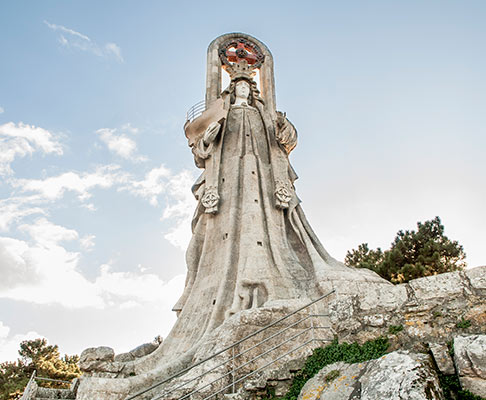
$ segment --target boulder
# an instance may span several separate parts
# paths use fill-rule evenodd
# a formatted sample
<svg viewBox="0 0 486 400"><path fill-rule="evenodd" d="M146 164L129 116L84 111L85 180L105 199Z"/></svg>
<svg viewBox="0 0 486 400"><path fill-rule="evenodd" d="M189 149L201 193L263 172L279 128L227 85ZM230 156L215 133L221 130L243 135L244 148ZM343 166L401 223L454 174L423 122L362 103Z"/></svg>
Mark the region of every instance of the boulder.
<svg viewBox="0 0 486 400"><path fill-rule="evenodd" d="M149 342L151 343L146 343L139 346L129 352L135 358L139 358L147 355L151 353L157 349L159 345L159 343Z"/></svg>
<svg viewBox="0 0 486 400"><path fill-rule="evenodd" d="M325 367L319 373L306 383L297 400L374 400L378 399L397 400L443 400L444 398L437 375L433 367L430 357L425 354L418 354L405 351L396 351L378 359L362 363L348 364L340 362Z"/></svg>
<svg viewBox="0 0 486 400"><path fill-rule="evenodd" d="M486 397L486 335L473 335L469 336L459 336L454 339L454 360L459 378L462 388L468 390L478 396Z"/></svg>
<svg viewBox="0 0 486 400"><path fill-rule="evenodd" d="M161 339L160 341L145 343L126 353L117 354L114 358L115 361L124 363L132 361L138 358L140 358L152 353L154 351L161 345Z"/></svg>
<svg viewBox="0 0 486 400"><path fill-rule="evenodd" d="M113 349L105 346L93 348L88 348L83 351L80 356L80 363L95 361L114 361L115 354Z"/></svg>
<svg viewBox="0 0 486 400"><path fill-rule="evenodd" d="M104 347L90 348L83 351L80 357L79 366L81 371L90 375L103 376L116 376L119 372L123 370L123 364L114 361L115 352L111 347Z"/></svg>

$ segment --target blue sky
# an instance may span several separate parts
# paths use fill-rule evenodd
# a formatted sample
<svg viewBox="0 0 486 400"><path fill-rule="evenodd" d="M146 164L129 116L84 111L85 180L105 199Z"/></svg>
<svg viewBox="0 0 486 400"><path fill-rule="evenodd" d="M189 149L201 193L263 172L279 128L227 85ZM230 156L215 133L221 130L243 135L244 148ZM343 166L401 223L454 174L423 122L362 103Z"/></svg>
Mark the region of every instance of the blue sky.
<svg viewBox="0 0 486 400"><path fill-rule="evenodd" d="M67 353L78 353L89 346L108 345L120 353L168 332L175 318L169 310L181 292L185 274L184 249L190 236L189 223L195 205L189 190L198 173L182 130L186 109L204 98L206 50L209 43L223 33L238 31L249 33L266 43L274 55L278 106L297 127L300 142L290 159L300 177L296 185L306 214L327 250L338 259L362 242L387 248L399 229L414 229L416 222L441 216L448 236L464 245L470 266L484 265L486 149L486 52L486 4L481 1L276 1L233 3L184 1L52 1L3 1L0 5L0 334L0 361L15 358L19 340L43 336Z"/></svg>

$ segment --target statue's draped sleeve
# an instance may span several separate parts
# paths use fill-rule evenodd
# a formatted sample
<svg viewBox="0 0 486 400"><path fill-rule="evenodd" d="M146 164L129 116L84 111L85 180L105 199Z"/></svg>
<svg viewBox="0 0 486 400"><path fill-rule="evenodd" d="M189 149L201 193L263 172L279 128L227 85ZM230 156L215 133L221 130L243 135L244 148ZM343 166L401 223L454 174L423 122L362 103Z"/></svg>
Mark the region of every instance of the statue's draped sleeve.
<svg viewBox="0 0 486 400"><path fill-rule="evenodd" d="M192 148L192 152L194 156L195 163L198 168L205 168L206 161L210 156L213 151L214 141L207 145L205 144L203 139L204 135L200 135L194 144Z"/></svg>
<svg viewBox="0 0 486 400"><path fill-rule="evenodd" d="M282 145L288 155L296 147L297 143L297 132L295 126L285 117L281 118L283 119L277 121L277 130L276 134L278 142Z"/></svg>

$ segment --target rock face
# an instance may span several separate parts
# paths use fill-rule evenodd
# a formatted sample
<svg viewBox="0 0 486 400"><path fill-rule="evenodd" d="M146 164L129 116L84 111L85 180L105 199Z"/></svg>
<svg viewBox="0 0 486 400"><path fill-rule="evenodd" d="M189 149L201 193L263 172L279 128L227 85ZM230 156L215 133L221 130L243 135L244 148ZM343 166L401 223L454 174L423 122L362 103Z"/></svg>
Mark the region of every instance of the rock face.
<svg viewBox="0 0 486 400"><path fill-rule="evenodd" d="M440 343L429 343L429 348L435 361L440 372L445 375L451 375L455 374L455 370L454 365L450 356L448 347L444 344Z"/></svg>
<svg viewBox="0 0 486 400"><path fill-rule="evenodd" d="M123 362L123 363L132 361L138 358L140 358L152 353L159 347L160 343L158 342L150 342L141 345L130 351L126 353L117 354L114 358L114 361L119 362Z"/></svg>
<svg viewBox="0 0 486 400"><path fill-rule="evenodd" d="M402 285L380 285L373 282L320 282L328 289L334 289L336 293L329 302L329 310L331 321L336 334L342 340L363 342L387 332L391 326L404 328L395 336L397 347L416 347L416 351L422 351L422 343L445 343L462 333L486 333L486 267L478 267L472 269L416 279ZM458 323L464 319L470 321L470 326L458 327Z"/></svg>
<svg viewBox="0 0 486 400"><path fill-rule="evenodd" d="M454 339L454 360L459 378L462 388L482 397L486 397L486 335L474 335L470 336L461 336Z"/></svg>
<svg viewBox="0 0 486 400"><path fill-rule="evenodd" d="M377 360L354 364L336 363L328 366L323 369L305 385L297 400L374 400L378 399L397 400L422 400L444 399L437 375L428 356L424 354L416 354L405 351L397 351L386 355Z"/></svg>
<svg viewBox="0 0 486 400"><path fill-rule="evenodd" d="M79 364L81 371L87 375L98 376L116 377L117 375L123 368L122 364L114 361L115 354L113 348L103 346L102 347L92 348L88 348L81 353Z"/></svg>
<svg viewBox="0 0 486 400"><path fill-rule="evenodd" d="M458 336L486 334L485 314L486 306L486 266L473 269L418 279L402 285L385 285L372 282L344 281L319 281L321 287L335 290L335 294L317 304L318 308L314 312L330 315L322 318L322 325L331 328L318 330L318 338L324 343L336 336L340 341L361 342L387 334L392 344L392 350L407 349L415 353L427 353L427 344L440 370L445 375L455 373L446 344ZM186 364L197 362L300 307L302 302L281 301L270 306L241 311L228 319L208 336L195 353L182 363L172 365L166 370L155 370L160 361L160 345L155 351L132 361L123 362L118 358L114 359L110 351L83 353L84 372L77 398L81 400L120 400L185 368ZM478 360L475 367L462 368L461 382L464 387L477 394L481 393L478 388L483 379L479 373L481 361L475 354L484 354L483 350L474 350L477 341L465 354L463 365L468 366L469 360ZM175 386L210 369L211 373L206 378L216 378L222 370L212 371L221 359L214 359L192 370L168 386ZM280 381L276 376L269 378L269 385L280 392L288 382L283 375ZM268 383L255 383L255 390L249 388L242 397L247 400ZM352 374L344 371L340 377L345 385ZM287 331L287 338L299 333L296 327ZM260 365L255 363L245 367L245 372ZM252 346L260 339L256 337L249 341L248 346ZM163 398L169 400L181 398L179 392L172 397ZM470 326L457 324L464 320L470 321ZM392 326L399 327L394 334L389 333ZM104 368L104 372L94 372L97 367ZM280 353L285 353L288 348L283 346ZM192 387L198 387L199 382L195 380ZM291 354L297 358L305 354ZM301 328L308 328L308 321ZM158 389L151 394L160 394ZM458 360L455 367L459 370Z"/></svg>

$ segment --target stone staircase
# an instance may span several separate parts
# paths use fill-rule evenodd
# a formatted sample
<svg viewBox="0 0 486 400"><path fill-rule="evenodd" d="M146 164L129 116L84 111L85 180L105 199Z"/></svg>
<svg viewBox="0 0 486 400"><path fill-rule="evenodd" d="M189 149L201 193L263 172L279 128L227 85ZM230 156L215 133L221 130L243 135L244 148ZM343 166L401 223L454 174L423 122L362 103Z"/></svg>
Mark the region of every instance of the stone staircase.
<svg viewBox="0 0 486 400"><path fill-rule="evenodd" d="M25 390L21 400L39 400L62 399L76 399L77 390L79 385L79 379L75 379L69 384L69 388L64 389L52 388L48 388L39 386L38 381L46 381L64 383L70 383L63 381L56 381L56 380L39 377L36 377L35 372L34 372Z"/></svg>
<svg viewBox="0 0 486 400"><path fill-rule="evenodd" d="M49 388L37 387L34 399L32 400L38 400L61 399L76 399L76 390L73 390L73 388L65 389L55 389Z"/></svg>
<svg viewBox="0 0 486 400"><path fill-rule="evenodd" d="M277 396L282 396L286 394L289 389L295 375L299 371L303 368L307 355L296 359L290 360L279 367L274 369L269 369L264 371L256 377L245 381L242 387L236 393L223 395L223 400L255 400L265 398L271 393Z"/></svg>

